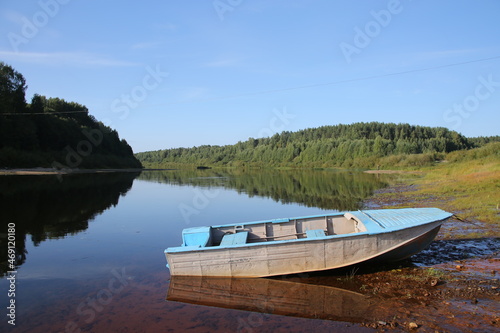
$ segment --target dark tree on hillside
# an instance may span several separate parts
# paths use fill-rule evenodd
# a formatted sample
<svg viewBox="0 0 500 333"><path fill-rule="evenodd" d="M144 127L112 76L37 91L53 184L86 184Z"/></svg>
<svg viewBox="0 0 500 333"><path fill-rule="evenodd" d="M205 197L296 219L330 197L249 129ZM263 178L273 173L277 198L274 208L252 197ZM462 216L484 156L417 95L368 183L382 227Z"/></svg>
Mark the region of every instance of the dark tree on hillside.
<svg viewBox="0 0 500 333"><path fill-rule="evenodd" d="M86 106L59 98L49 98L35 94L31 100L31 104L27 105L25 99L26 83L24 77L10 66L0 61L0 167L45 167L116 168L126 167L135 168L140 168L141 164L133 155L132 149L125 140L121 139L116 131L105 126L90 114Z"/></svg>
<svg viewBox="0 0 500 333"><path fill-rule="evenodd" d="M38 94L34 94L34 96L32 98L31 103L29 107L29 112L32 113L43 113L45 108L46 103L46 99L45 96L42 96Z"/></svg>
<svg viewBox="0 0 500 333"><path fill-rule="evenodd" d="M22 74L21 74L8 65L3 62L0 62L0 113L15 113L24 111L26 106L25 95L26 88L27 88L25 79Z"/></svg>

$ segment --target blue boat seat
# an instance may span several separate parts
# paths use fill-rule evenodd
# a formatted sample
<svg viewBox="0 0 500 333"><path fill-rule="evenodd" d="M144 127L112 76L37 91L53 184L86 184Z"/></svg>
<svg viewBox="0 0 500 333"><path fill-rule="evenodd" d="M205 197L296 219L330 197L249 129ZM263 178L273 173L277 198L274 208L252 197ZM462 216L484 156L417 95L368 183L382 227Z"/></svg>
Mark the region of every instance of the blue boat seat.
<svg viewBox="0 0 500 333"><path fill-rule="evenodd" d="M222 246L234 245L241 244L245 244L247 240L248 236L248 231L243 231L245 232L239 232L232 234L228 234L224 235L220 244Z"/></svg>
<svg viewBox="0 0 500 333"><path fill-rule="evenodd" d="M187 247L193 246L198 247L205 247L211 245L211 227L194 227L192 228L188 228L183 230L182 234L183 242L182 246Z"/></svg>
<svg viewBox="0 0 500 333"><path fill-rule="evenodd" d="M316 229L312 230L306 230L306 237L309 238L320 238L325 237L325 231L321 229Z"/></svg>

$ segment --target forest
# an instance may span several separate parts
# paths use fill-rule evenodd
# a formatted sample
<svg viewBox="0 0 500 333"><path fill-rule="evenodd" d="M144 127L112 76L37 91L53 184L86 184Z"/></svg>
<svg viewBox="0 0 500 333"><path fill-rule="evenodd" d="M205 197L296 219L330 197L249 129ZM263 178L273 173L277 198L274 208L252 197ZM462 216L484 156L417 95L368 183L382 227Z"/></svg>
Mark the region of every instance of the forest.
<svg viewBox="0 0 500 333"><path fill-rule="evenodd" d="M326 168L331 167L354 168L371 168L423 166L443 158L449 152L480 147L492 141L500 141L500 136L492 137L469 138L443 127L414 126L409 124L402 124L372 122L368 123L356 123L348 125L336 125L311 128L293 132L285 131L266 138L250 138L246 141L224 146L215 146L207 145L190 148L179 148L145 152L135 155L147 168L158 168L178 167L182 165L244 167L303 167Z"/></svg>
<svg viewBox="0 0 500 333"><path fill-rule="evenodd" d="M120 138L117 132L93 117L85 106L75 102L69 102L59 98L50 98L36 94L32 98L30 103L26 102L25 94L27 87L26 81L23 75L5 63L0 62L0 167L7 168L25 168L36 167L69 168L142 168L141 163L134 157L132 149L126 141Z"/></svg>

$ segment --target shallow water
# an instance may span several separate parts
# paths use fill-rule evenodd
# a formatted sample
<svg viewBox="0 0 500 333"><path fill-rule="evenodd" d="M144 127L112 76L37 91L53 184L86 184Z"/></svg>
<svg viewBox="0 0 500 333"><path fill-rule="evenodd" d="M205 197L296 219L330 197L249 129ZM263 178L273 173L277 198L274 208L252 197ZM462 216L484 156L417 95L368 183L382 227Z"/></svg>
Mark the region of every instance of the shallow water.
<svg viewBox="0 0 500 333"><path fill-rule="evenodd" d="M4 311L1 327L17 332L104 332L119 331L126 332L183 331L199 332L230 331L300 331L304 324L317 331L365 329L351 322L360 322L348 317L349 308L342 308L340 315L314 319L286 317L287 312L253 311L219 308L166 300L170 278L163 251L167 246L179 246L181 230L187 227L319 214L340 210L352 210L360 208L363 200L375 190L386 185L383 177L360 173L324 171L272 171L234 172L203 170L199 171L170 171L158 172L66 175L61 180L54 176L5 176L0 178L0 217L5 230L0 242L2 256L7 259L8 247L6 232L9 226L15 225L15 274L7 261L0 266L3 277L0 281L0 306ZM15 303L14 321L6 315L13 299ZM310 290L297 283L292 290ZM8 296L14 282L14 295Z"/></svg>

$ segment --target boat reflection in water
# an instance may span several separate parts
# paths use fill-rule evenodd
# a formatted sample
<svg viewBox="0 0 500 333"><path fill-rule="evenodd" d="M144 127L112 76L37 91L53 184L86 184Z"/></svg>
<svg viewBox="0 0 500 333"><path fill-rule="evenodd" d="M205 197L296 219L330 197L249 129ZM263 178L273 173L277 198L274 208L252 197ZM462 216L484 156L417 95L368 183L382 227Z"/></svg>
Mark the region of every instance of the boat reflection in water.
<svg viewBox="0 0 500 333"><path fill-rule="evenodd" d="M249 311L272 314L308 318L333 320L337 321L360 322L367 318L371 302L362 294L352 291L329 286L309 284L280 279L260 278L235 278L188 276L172 276L166 301L174 301L193 304Z"/></svg>

